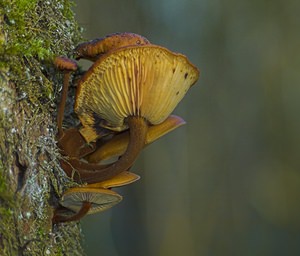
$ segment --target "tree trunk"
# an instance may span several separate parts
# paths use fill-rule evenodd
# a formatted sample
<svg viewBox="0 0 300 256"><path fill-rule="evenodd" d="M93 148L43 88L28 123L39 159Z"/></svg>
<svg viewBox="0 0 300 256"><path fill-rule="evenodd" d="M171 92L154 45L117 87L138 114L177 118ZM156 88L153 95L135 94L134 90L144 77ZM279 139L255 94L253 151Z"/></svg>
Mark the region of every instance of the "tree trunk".
<svg viewBox="0 0 300 256"><path fill-rule="evenodd" d="M52 225L53 212L61 193L73 183L64 174L59 164L59 151L56 145L56 116L58 92L61 86L61 76L51 65L54 55L68 55L80 38L78 26L74 20L70 2L66 0L49 0L45 1L33 0L0 0L0 136L0 255L82 255L80 227L78 223Z"/></svg>

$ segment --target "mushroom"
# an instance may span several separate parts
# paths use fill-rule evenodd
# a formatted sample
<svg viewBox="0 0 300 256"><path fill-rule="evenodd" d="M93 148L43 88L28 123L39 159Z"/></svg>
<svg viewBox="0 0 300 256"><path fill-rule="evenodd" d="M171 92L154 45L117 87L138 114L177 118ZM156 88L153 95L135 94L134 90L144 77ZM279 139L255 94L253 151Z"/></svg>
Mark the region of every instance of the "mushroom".
<svg viewBox="0 0 300 256"><path fill-rule="evenodd" d="M124 171L110 179L102 182L90 184L85 186L80 187L72 188L66 191L63 196L60 200L60 204L62 207L56 209L55 215L53 219L54 223L60 222L64 222L75 221L80 219L87 214L91 214L109 209L110 208L121 201L122 197L115 192L109 189L114 187L118 187L130 184L140 179L140 176L128 171Z"/></svg>
<svg viewBox="0 0 300 256"><path fill-rule="evenodd" d="M134 173L126 171L124 171L119 174L108 180L103 181L98 183L93 183L88 185L89 187L104 188L109 188L118 187L130 184L140 179L140 176Z"/></svg>
<svg viewBox="0 0 300 256"><path fill-rule="evenodd" d="M57 68L64 72L64 80L63 84L64 84L61 96L61 103L59 106L57 118L58 128L58 139L59 139L64 135L62 125L66 100L67 98L68 86L70 77L72 72L77 70L78 67L76 62L67 58L63 57L56 57L53 62L56 67Z"/></svg>
<svg viewBox="0 0 300 256"><path fill-rule="evenodd" d="M129 128L129 142L126 150L119 160L108 167L100 168L91 164L80 174L80 179L84 182L99 182L112 177L125 170L129 169L144 146L149 125L157 125L163 122L171 113L192 85L197 81L199 74L198 69L188 61L184 55L174 53L165 48L154 45L147 44L138 46L127 46L110 51L97 60L85 74L79 84L76 97L75 110L83 126L80 132L88 143L96 140L98 126L115 131L123 131Z"/></svg>
<svg viewBox="0 0 300 256"><path fill-rule="evenodd" d="M144 37L140 35L132 33L125 32L123 33L115 33L108 35L103 38L94 39L94 40L80 44L75 48L74 53L75 57L77 60L82 58L91 60L92 61L96 61L101 55L105 54L110 51L115 49L131 45L141 45L150 44L150 42Z"/></svg>
<svg viewBox="0 0 300 256"><path fill-rule="evenodd" d="M77 187L71 188L65 192L60 200L60 204L64 207L57 208L55 214L53 218L53 223L74 221L78 220L87 214L91 214L103 211L108 209L120 202L123 198L119 194L111 190L97 187L83 186L85 187Z"/></svg>
<svg viewBox="0 0 300 256"><path fill-rule="evenodd" d="M88 156L86 158L89 163L99 163L99 162L123 155L126 150L129 140L129 131L124 132L116 135L111 139L102 144L96 151L92 153ZM145 146L150 144L161 137L179 127L185 124L185 121L179 117L174 115L170 115L165 121L157 125L149 126L145 141Z"/></svg>

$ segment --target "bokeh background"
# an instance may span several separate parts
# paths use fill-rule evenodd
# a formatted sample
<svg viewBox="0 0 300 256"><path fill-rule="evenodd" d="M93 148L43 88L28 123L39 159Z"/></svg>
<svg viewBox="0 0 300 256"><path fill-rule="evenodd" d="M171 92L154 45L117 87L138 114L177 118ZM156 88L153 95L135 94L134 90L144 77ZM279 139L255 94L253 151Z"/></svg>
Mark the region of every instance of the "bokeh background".
<svg viewBox="0 0 300 256"><path fill-rule="evenodd" d="M129 186L117 190L125 198L119 205L104 213L86 217L82 222L82 228L85 235L84 246L88 256L98 255L119 256L182 256L207 256L300 255L300 134L300 83L300 1L234 0L223 1L217 0L153 0L149 1L131 0L77 0L74 10L81 26L85 29L84 36L89 40L115 32L133 32L146 36L151 42L185 54L201 71L201 77L174 112L187 120L187 125L169 134L145 149L132 170L141 175L141 180Z"/></svg>

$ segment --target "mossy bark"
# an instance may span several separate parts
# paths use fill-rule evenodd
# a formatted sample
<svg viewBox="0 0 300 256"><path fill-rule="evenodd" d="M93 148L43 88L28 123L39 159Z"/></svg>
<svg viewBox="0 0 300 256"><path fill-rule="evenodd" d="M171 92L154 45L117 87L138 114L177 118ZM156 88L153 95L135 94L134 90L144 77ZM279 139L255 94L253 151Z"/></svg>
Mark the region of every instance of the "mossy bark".
<svg viewBox="0 0 300 256"><path fill-rule="evenodd" d="M68 55L80 38L79 29L74 19L70 2L66 0L49 0L45 1L19 0L0 0L0 144L0 255L82 255L83 251L80 245L81 231L78 223L53 225L51 219L58 199L66 187L70 186L71 182L64 174L59 164L60 155L57 147L55 138L57 133L56 120L57 100L61 86L61 76L51 65L54 55Z"/></svg>

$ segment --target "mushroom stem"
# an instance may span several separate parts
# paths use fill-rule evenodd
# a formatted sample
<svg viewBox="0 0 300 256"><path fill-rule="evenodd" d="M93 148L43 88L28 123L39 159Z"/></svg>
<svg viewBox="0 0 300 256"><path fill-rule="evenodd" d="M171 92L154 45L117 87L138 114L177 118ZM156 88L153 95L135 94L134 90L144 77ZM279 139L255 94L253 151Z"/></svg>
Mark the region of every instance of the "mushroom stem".
<svg viewBox="0 0 300 256"><path fill-rule="evenodd" d="M106 142L99 147L93 152L84 158L90 163L99 163L104 160L107 160L111 158L116 157L123 155L126 150L129 140L129 130L116 135L111 139ZM159 138L179 127L185 124L184 120L178 116L170 115L165 121L159 124L150 126L149 127L146 138L144 147L150 144Z"/></svg>
<svg viewBox="0 0 300 256"><path fill-rule="evenodd" d="M53 218L53 223L65 222L76 221L80 220L83 217L88 213L92 205L90 202L84 201L82 204L81 209L75 214L69 217L65 216L58 215L60 214L58 213L57 212Z"/></svg>
<svg viewBox="0 0 300 256"><path fill-rule="evenodd" d="M127 118L129 129L129 142L126 150L124 154L115 162L107 167L104 167L98 164L84 163L80 161L80 167L78 171L78 175L74 174L74 179L78 182L94 183L103 181L113 177L118 174L129 169L133 164L140 152L144 148L148 128L148 124L146 120L142 117L131 116ZM75 168L77 166L72 166Z"/></svg>
<svg viewBox="0 0 300 256"><path fill-rule="evenodd" d="M61 100L59 105L57 118L58 132L58 138L61 138L63 135L63 131L62 124L64 116L64 112L66 103L68 90L69 84L69 80L71 75L71 71L65 71L64 76L62 93L61 94Z"/></svg>

